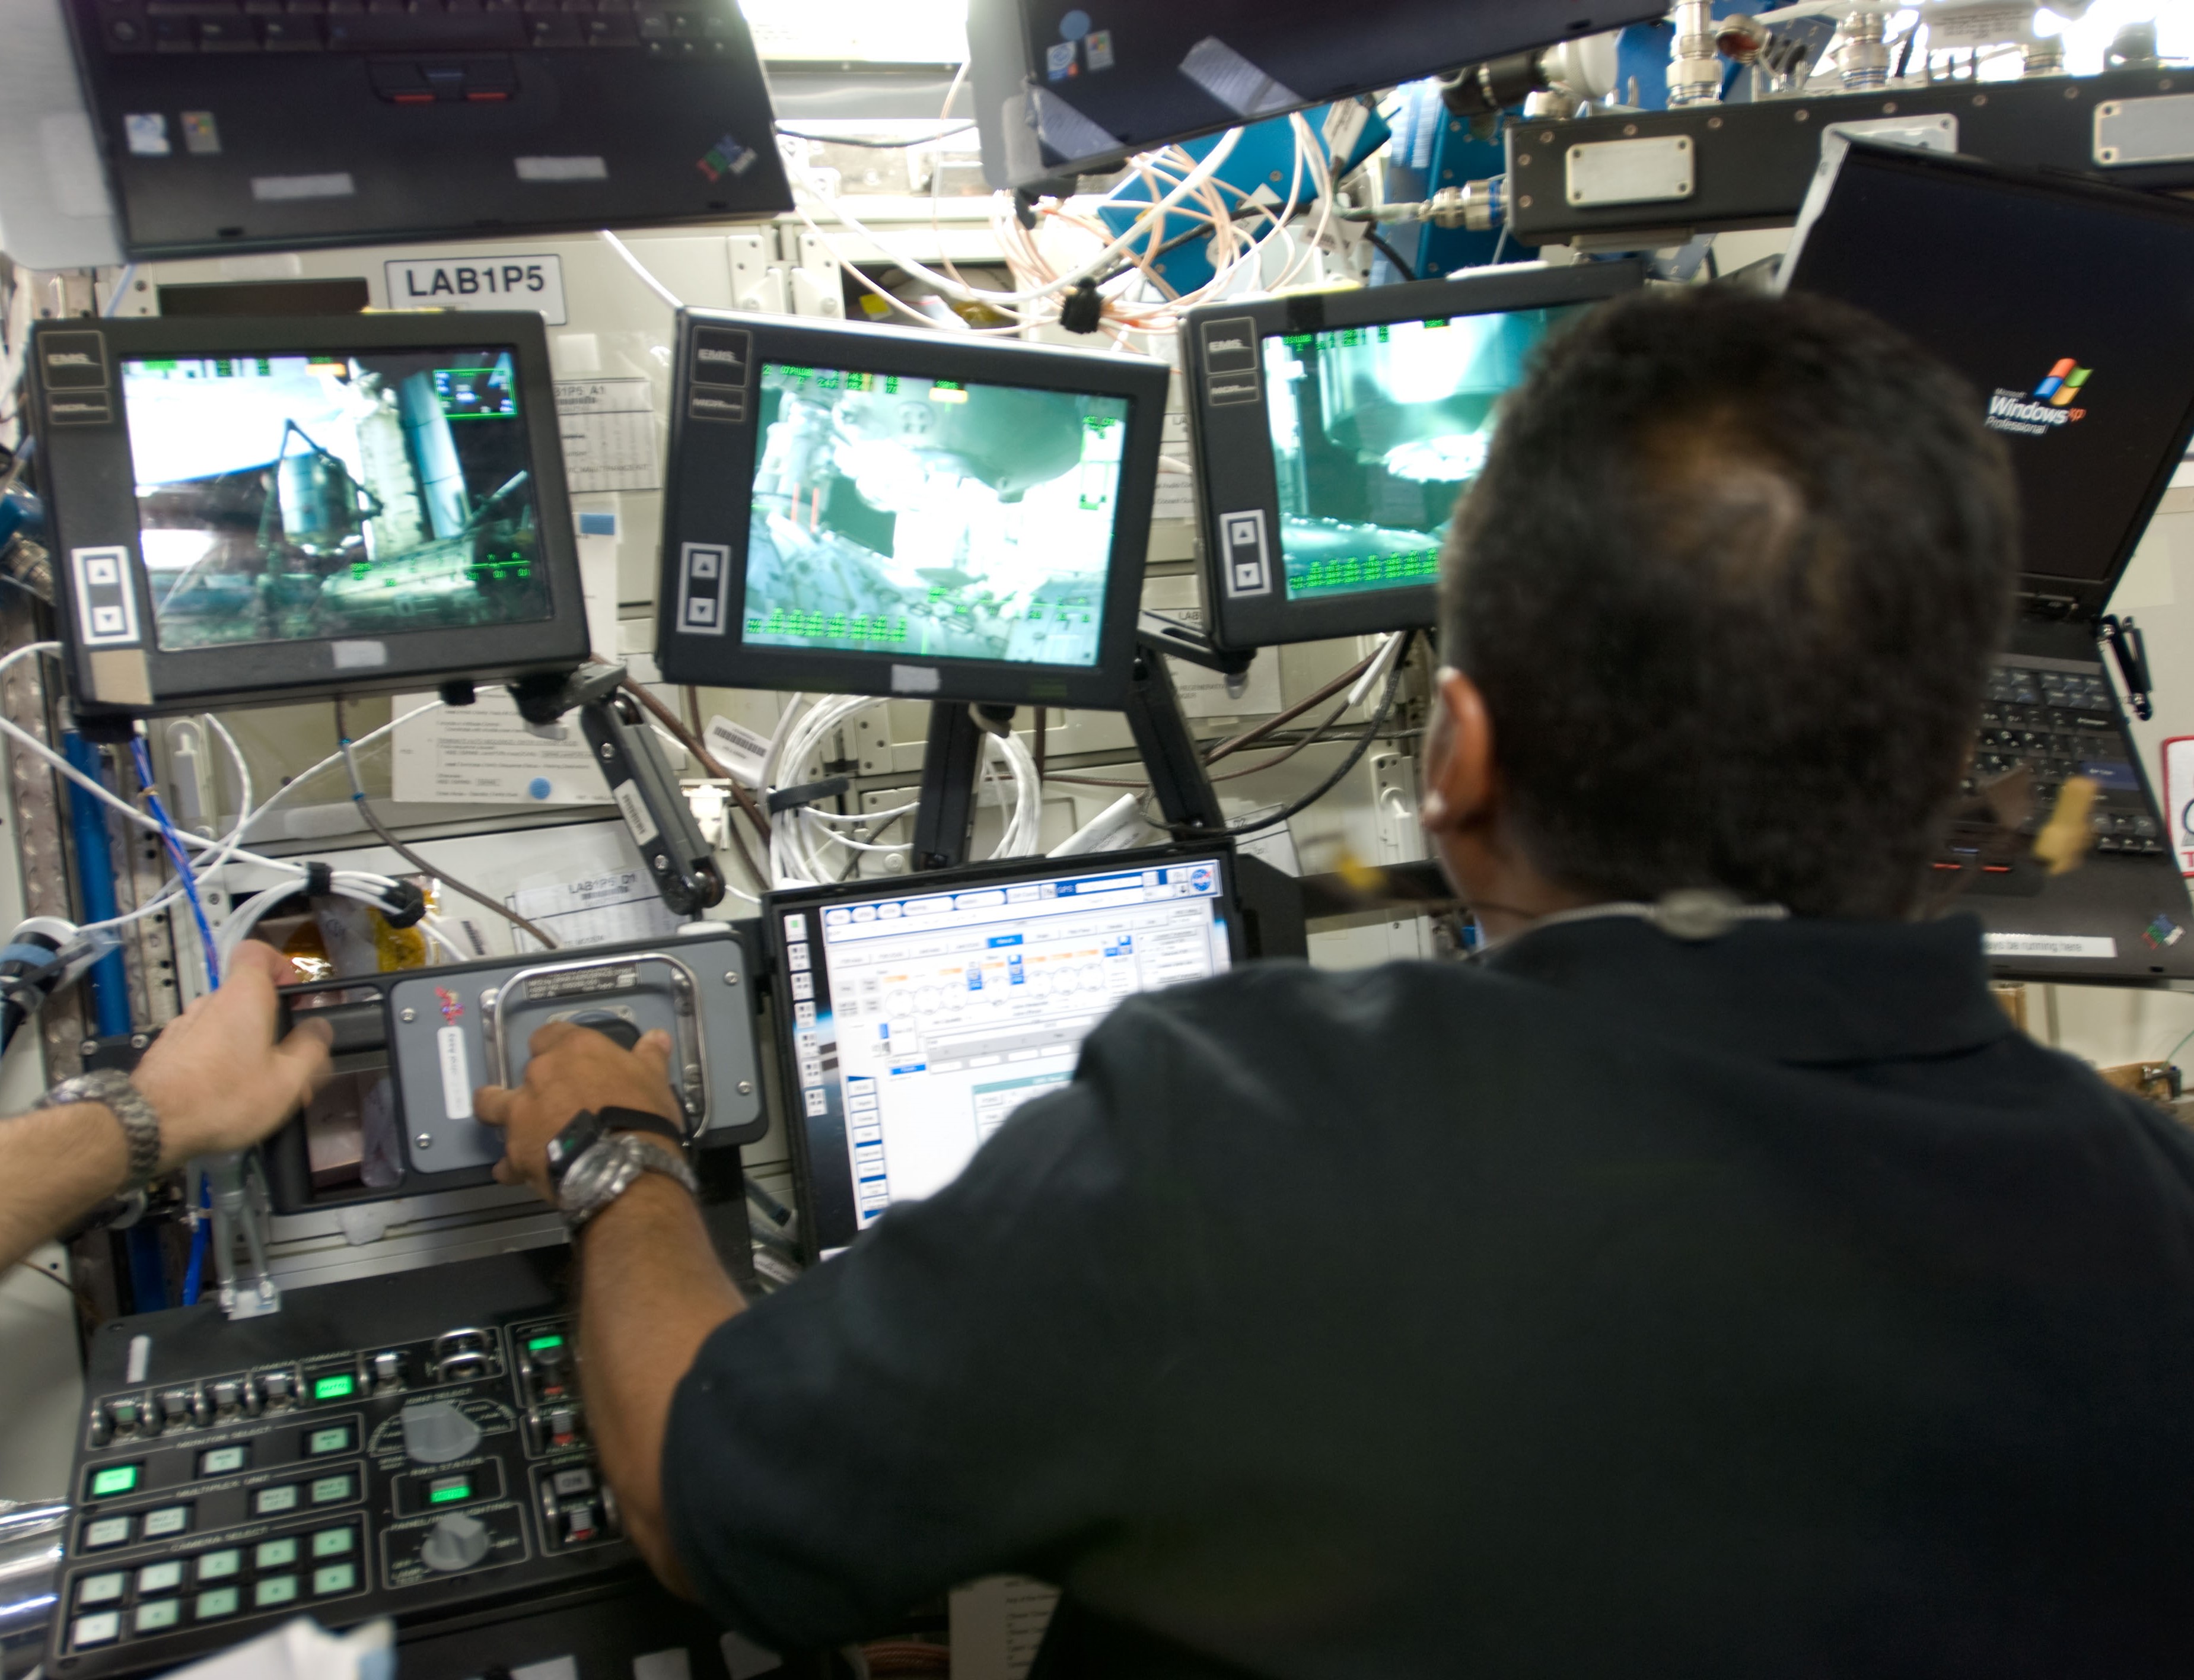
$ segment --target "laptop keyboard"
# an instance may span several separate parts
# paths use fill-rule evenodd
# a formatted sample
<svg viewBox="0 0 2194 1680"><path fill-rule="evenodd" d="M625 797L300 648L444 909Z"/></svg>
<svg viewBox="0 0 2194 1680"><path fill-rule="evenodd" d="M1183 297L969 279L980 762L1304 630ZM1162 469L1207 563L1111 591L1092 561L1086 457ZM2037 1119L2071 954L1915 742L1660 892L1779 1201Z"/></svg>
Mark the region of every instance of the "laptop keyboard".
<svg viewBox="0 0 2194 1680"><path fill-rule="evenodd" d="M663 60L704 60L727 55L738 27L731 0L90 0L101 41L111 54L302 52L451 53L554 49L623 49Z"/></svg>
<svg viewBox="0 0 2194 1680"><path fill-rule="evenodd" d="M2053 810L2058 790L2071 775L2086 775L2101 789L2090 818L2097 854L2161 854L2164 843L2128 754L2113 693L2104 676L2004 665L1994 672L1983 711L1972 770L1962 791L1976 797L1982 785L2024 765L2032 771L2035 785L2034 810L2020 828L2025 835L2036 834ZM2002 873L2009 867L1998 859L1982 863L1983 848L1964 841L1956 826L1939 871L1977 866Z"/></svg>

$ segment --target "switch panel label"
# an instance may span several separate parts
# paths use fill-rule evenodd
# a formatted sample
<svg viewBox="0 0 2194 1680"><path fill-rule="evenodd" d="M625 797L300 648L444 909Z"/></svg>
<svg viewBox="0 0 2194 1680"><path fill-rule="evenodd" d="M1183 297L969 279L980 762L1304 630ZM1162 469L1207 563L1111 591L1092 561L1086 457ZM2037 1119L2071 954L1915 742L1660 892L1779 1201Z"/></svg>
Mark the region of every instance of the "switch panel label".
<svg viewBox="0 0 2194 1680"><path fill-rule="evenodd" d="M464 1029L460 1026L451 1025L439 1028L436 1035L446 1119L453 1121L472 1118L472 1082L468 1063L468 1054Z"/></svg>

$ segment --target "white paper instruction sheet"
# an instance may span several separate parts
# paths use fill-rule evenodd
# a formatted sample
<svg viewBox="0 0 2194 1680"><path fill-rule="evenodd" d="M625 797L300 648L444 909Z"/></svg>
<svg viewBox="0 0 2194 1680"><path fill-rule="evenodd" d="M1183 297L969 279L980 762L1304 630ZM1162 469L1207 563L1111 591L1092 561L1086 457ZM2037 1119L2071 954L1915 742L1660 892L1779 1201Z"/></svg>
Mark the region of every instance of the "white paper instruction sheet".
<svg viewBox="0 0 2194 1680"><path fill-rule="evenodd" d="M643 377L556 382L555 388L558 417L569 489L573 493L659 490L663 484L650 382Z"/></svg>
<svg viewBox="0 0 2194 1680"><path fill-rule="evenodd" d="M398 803L512 803L561 805L607 803L609 791L587 747L576 712L560 722L560 739L545 739L526 729L506 688L483 688L472 706L439 708L396 729L392 749L392 797ZM393 708L397 717L434 697L398 696Z"/></svg>

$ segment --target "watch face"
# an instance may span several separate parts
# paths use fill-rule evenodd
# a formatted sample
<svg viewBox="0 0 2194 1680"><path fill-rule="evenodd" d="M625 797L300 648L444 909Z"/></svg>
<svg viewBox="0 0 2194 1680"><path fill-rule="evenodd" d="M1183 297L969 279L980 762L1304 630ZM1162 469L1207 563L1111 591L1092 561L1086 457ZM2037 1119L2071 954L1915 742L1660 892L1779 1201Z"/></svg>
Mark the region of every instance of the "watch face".
<svg viewBox="0 0 2194 1680"><path fill-rule="evenodd" d="M547 1168L552 1184L560 1184L564 1175L578 1158L603 1134L600 1118L590 1111L581 1111L546 1147Z"/></svg>

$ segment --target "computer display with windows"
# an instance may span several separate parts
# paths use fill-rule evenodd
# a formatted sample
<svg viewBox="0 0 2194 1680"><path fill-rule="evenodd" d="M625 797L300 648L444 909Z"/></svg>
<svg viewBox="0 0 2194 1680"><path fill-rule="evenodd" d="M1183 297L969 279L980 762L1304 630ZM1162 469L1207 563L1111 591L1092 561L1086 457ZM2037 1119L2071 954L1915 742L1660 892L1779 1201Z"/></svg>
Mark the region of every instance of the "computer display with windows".
<svg viewBox="0 0 2194 1680"><path fill-rule="evenodd" d="M2194 386L2184 371L2194 350L2194 294L2178 278L2194 260L2194 208L2164 196L1904 148L1853 144L1840 164L1823 208L1784 262L1785 286L1861 306L1909 334L1975 387L1980 420L2002 438L2017 476L2023 513L2022 588L2032 599L2073 603L2085 617L2103 611L2194 435Z"/></svg>
<svg viewBox="0 0 2194 1680"><path fill-rule="evenodd" d="M1626 262L1554 268L1524 264L1458 279L1210 308L1193 313L1185 331L1194 358L1194 414L1211 627L1220 645L1237 648L1432 624L1439 555L1454 505L1484 464L1502 397L1521 380L1546 337L1594 302L1643 284L1641 265Z"/></svg>
<svg viewBox="0 0 2194 1680"><path fill-rule="evenodd" d="M265 322L199 319L42 324L33 344L46 479L60 538L71 649L93 700L144 710L390 688L462 675L482 680L576 665L588 651L540 317L531 315Z"/></svg>
<svg viewBox="0 0 2194 1680"><path fill-rule="evenodd" d="M709 685L893 694L928 699L1117 705L1124 693L1154 488L1167 383L1163 365L923 331L784 325L766 319L687 311L681 319L658 653L669 681Z"/></svg>
<svg viewBox="0 0 2194 1680"><path fill-rule="evenodd" d="M1083 1039L1122 997L1222 973L1241 956L1241 918L1234 905L1231 860L1222 852L1166 852L971 868L884 884L874 880L775 895L766 911L778 970L778 1025L802 1158L807 1229L819 1251L842 1247L896 1203L930 1195L956 1177L979 1146L1019 1105L1070 1080Z"/></svg>

